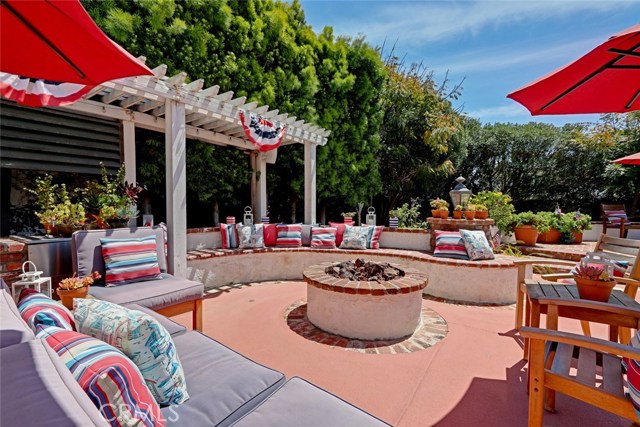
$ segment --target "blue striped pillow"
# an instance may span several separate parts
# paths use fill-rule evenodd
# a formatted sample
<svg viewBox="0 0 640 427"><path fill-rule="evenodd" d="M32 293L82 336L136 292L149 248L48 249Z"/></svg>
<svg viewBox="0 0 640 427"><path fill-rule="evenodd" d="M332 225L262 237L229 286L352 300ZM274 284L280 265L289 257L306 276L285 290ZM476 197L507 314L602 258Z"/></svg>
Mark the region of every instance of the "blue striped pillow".
<svg viewBox="0 0 640 427"><path fill-rule="evenodd" d="M222 249L234 249L238 248L238 237L236 228L235 224L225 224L221 223L220 227L222 242Z"/></svg>
<svg viewBox="0 0 640 427"><path fill-rule="evenodd" d="M302 245L302 224L277 224L276 228L277 230L277 235L276 246L281 247L297 247Z"/></svg>
<svg viewBox="0 0 640 427"><path fill-rule="evenodd" d="M23 319L31 328L35 332L38 325L56 326L68 330L75 330L75 325L73 315L64 305L33 289L24 289L21 293L17 307Z"/></svg>
<svg viewBox="0 0 640 427"><path fill-rule="evenodd" d="M155 235L140 238L114 239L106 238L100 239L105 266L105 279L107 286L114 286L143 281L153 280L161 278L157 252L156 239Z"/></svg>
<svg viewBox="0 0 640 427"><path fill-rule="evenodd" d="M469 256L460 232L456 231L451 232L445 231L435 231L436 235L436 245L433 255L436 257L462 259L460 260L469 260Z"/></svg>
<svg viewBox="0 0 640 427"><path fill-rule="evenodd" d="M318 248L336 248L336 240L337 228L331 227L322 227L312 226L311 231L311 239L310 246Z"/></svg>

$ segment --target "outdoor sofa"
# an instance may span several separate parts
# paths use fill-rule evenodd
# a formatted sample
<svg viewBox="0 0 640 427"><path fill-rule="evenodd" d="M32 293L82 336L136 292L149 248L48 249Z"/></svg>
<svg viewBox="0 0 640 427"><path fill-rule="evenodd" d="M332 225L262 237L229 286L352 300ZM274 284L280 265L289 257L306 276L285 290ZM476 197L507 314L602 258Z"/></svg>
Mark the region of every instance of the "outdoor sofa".
<svg viewBox="0 0 640 427"><path fill-rule="evenodd" d="M162 412L169 426L192 427L221 426L254 427L322 427L339 426L362 427L380 427L389 425L302 379L294 377L286 381L284 374L254 362L197 331L188 331L182 326L146 308L134 304L129 307L151 314L160 321L171 334L185 374L190 399L180 405L163 407ZM109 425L56 354L45 341L37 338L22 319L5 281L0 281L0 396L0 423L3 427L34 426L44 427L87 426L105 426Z"/></svg>

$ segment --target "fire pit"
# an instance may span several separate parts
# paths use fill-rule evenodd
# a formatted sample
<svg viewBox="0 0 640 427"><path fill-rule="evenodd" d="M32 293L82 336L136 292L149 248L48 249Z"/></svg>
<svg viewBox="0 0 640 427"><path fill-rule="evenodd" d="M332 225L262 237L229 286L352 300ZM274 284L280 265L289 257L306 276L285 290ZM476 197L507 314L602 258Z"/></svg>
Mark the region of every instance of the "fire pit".
<svg viewBox="0 0 640 427"><path fill-rule="evenodd" d="M359 259L340 263L325 263L309 267L303 273L307 288L307 315L310 322L324 331L350 338L369 340L396 339L411 335L419 325L422 303L422 290L427 286L427 278L424 273L395 264L370 262Z"/></svg>

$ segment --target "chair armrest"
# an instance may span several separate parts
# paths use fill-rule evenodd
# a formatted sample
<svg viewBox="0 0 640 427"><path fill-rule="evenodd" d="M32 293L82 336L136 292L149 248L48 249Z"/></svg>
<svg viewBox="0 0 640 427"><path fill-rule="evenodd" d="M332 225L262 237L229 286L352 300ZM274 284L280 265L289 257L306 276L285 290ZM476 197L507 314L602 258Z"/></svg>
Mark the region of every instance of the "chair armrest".
<svg viewBox="0 0 640 427"><path fill-rule="evenodd" d="M542 279L554 282L557 282L559 278L560 279L569 279L573 278L573 275L569 273L558 273L556 274L545 274L541 275Z"/></svg>
<svg viewBox="0 0 640 427"><path fill-rule="evenodd" d="M519 333L523 337L535 340L549 341L571 345L592 350L598 352L624 357L640 361L640 350L628 345L625 345L597 338L565 332L536 328L528 327L521 327Z"/></svg>

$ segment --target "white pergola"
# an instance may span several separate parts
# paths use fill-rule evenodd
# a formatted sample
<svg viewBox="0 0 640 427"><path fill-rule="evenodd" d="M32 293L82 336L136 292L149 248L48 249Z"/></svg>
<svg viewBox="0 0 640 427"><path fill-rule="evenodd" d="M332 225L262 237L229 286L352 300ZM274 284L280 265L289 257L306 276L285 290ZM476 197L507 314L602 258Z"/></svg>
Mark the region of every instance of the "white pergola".
<svg viewBox="0 0 640 427"><path fill-rule="evenodd" d="M253 172L252 183L252 197L255 218L261 218L267 211L266 165L275 163L277 150L261 153L245 138L243 128L238 115L240 109L257 114L270 120L285 123L288 129L282 145L297 143L304 144L305 184L304 200L305 212L305 223L316 223L316 146L326 144L329 131L275 110L269 110L269 106L260 106L255 102L246 103L246 97L235 97L233 92L219 93L218 85L203 89L203 79L186 84L186 72L169 77L165 76L167 65L161 65L153 69L154 76L142 76L126 78L104 83L90 92L81 100L62 109L119 120L123 127L124 157L127 182L136 182L135 157L135 128L139 127L153 131L164 132L166 149L166 203L168 230L168 265L170 273L182 276L186 275L186 138L194 139L207 143L233 147L250 152Z"/></svg>

